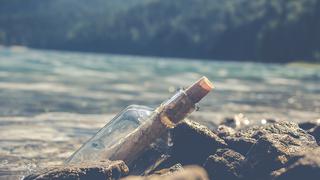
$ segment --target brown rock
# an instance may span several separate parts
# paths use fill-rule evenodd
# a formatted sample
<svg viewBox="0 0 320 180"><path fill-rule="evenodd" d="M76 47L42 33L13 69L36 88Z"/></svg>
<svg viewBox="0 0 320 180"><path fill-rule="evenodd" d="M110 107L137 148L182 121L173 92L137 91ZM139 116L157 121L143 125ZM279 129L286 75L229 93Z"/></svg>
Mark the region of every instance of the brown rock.
<svg viewBox="0 0 320 180"><path fill-rule="evenodd" d="M207 174L203 168L196 166L188 166L183 168L185 169L180 171L179 171L163 175L159 175L143 176L129 176L125 178L121 179L122 180L209 180Z"/></svg>
<svg viewBox="0 0 320 180"><path fill-rule="evenodd" d="M288 163L288 167L280 173L281 174L276 177L276 180L296 180L301 179L316 180L320 179L320 149L319 147L315 149L310 149L301 153L298 157L292 160Z"/></svg>
<svg viewBox="0 0 320 180"><path fill-rule="evenodd" d="M222 148L226 147L226 143L219 137L213 132L206 127L197 123L193 121L186 120L178 124L173 130L172 136L173 138L172 156L175 160L183 165L191 164L195 164L202 165L210 154L213 154L218 148Z"/></svg>
<svg viewBox="0 0 320 180"><path fill-rule="evenodd" d="M113 180L118 179L129 172L129 169L123 161L104 161L95 163L87 164L82 164L62 166L44 170L27 176L23 179L26 180L68 180Z"/></svg>
<svg viewBox="0 0 320 180"><path fill-rule="evenodd" d="M253 136L255 132L259 130L259 128L257 127L253 127L243 130L241 130L235 133L228 136L221 136L222 139L228 144L228 148L232 149L244 155L246 154L252 145L254 145L257 141Z"/></svg>
<svg viewBox="0 0 320 180"><path fill-rule="evenodd" d="M243 168L244 173L248 179L255 179L261 177L268 177L274 170L282 168L289 160L293 158L299 153L304 150L308 147L313 148L317 146L313 138L311 138L304 134L297 135L294 131L291 126L292 133L280 134L274 133L264 134L257 142L249 151L246 156Z"/></svg>
<svg viewBox="0 0 320 180"><path fill-rule="evenodd" d="M146 150L139 156L129 165L129 169L130 169L129 175L136 175L147 174L155 169L158 164L167 159L167 158L168 157L163 155L163 150L159 149L158 146L162 145L160 144L151 144L153 145L147 148L149 149Z"/></svg>
<svg viewBox="0 0 320 180"><path fill-rule="evenodd" d="M218 150L217 150L216 154L212 155L209 156L204 165L205 170L206 169L210 179L233 180L240 179L241 177L240 172L240 168L242 161L243 163L244 158L241 154L229 149L220 149Z"/></svg>
<svg viewBox="0 0 320 180"><path fill-rule="evenodd" d="M237 132L233 135L222 137L228 145L228 148L232 149L244 155L247 154L248 150L252 147L251 146L255 144L259 138L265 135L271 134L288 135L295 138L310 144L307 145L313 146L315 145L315 141L313 137L305 131L299 128L298 124L291 122L281 121L272 124L264 125L266 126L253 127L246 129L241 130Z"/></svg>

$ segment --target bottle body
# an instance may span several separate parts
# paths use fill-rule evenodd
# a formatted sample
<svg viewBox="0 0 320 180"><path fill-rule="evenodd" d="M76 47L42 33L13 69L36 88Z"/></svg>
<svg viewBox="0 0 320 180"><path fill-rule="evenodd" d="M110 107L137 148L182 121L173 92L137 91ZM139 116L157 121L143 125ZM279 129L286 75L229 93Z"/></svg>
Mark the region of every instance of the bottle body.
<svg viewBox="0 0 320 180"><path fill-rule="evenodd" d="M153 109L149 107L145 106L135 105L130 105L119 113L108 123L101 129L89 140L78 150L70 157L66 161L66 163L78 163L92 161L100 161L106 155L102 154L107 151L111 148L115 146L126 136L136 129L143 123L144 123L152 113Z"/></svg>

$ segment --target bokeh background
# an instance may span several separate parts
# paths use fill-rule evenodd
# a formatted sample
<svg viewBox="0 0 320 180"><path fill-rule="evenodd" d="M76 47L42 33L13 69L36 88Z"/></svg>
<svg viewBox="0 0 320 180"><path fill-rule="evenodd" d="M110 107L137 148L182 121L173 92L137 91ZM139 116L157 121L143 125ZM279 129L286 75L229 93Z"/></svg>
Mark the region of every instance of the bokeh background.
<svg viewBox="0 0 320 180"><path fill-rule="evenodd" d="M245 60L271 62L306 61L319 61L320 57L320 20L320 0L314 0L218 0L89 0L1 0L0 5L0 43L6 45L20 45L37 48L115 53L120 54L133 54L172 57L200 58L228 60Z"/></svg>

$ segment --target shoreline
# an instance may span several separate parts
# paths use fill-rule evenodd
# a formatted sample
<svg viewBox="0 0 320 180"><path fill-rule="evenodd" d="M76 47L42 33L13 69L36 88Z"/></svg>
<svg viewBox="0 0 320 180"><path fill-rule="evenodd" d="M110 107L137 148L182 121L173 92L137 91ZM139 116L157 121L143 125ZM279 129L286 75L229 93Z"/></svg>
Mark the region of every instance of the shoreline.
<svg viewBox="0 0 320 180"><path fill-rule="evenodd" d="M17 52L22 52L28 49L33 50L35 50L53 52L77 53L83 54L100 55L105 55L118 56L129 57L127 56L138 58L152 58L164 60L168 59L178 61L188 60L188 61L217 62L244 63L270 64L285 65L291 65L289 64L297 65L301 64L302 65L306 65L311 64L320 65L320 61L308 60L302 61L292 60L281 62L276 61L278 60L266 60L262 61L258 60L249 60L251 59L243 60L222 59L216 58L204 58L176 56L165 56L148 54L138 53L116 53L110 52L96 51L92 51L74 50L70 49L48 48L41 48L33 47L18 45L13 45L9 46L3 45L0 44L0 50L3 49L12 49Z"/></svg>

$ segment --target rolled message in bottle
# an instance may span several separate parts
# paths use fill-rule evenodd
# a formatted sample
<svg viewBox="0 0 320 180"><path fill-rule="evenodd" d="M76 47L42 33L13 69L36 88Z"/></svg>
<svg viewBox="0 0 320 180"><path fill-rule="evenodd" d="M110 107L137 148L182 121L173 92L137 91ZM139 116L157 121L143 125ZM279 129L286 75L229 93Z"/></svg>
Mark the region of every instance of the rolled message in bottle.
<svg viewBox="0 0 320 180"><path fill-rule="evenodd" d="M212 90L213 86L211 82L205 77L202 77L195 83L185 90L181 90L173 96L168 100L163 103L156 109L140 127L136 129L125 137L112 147L108 148L103 154L103 158L114 160L121 160L125 161L128 165L140 155L147 147L164 133L165 133L168 128L173 128L176 124L182 120L192 112L195 108L195 104L197 103Z"/></svg>

